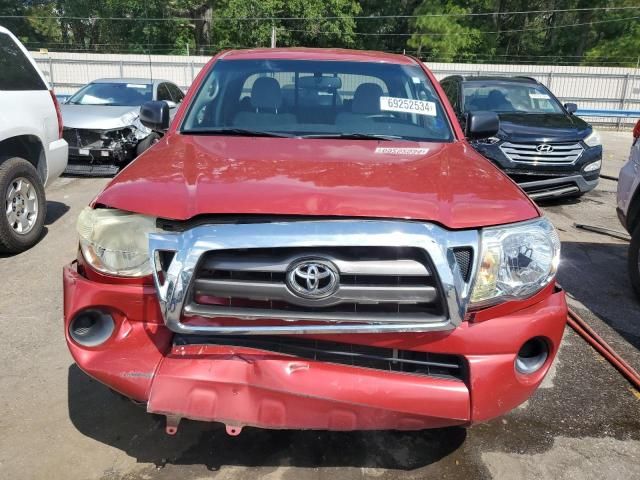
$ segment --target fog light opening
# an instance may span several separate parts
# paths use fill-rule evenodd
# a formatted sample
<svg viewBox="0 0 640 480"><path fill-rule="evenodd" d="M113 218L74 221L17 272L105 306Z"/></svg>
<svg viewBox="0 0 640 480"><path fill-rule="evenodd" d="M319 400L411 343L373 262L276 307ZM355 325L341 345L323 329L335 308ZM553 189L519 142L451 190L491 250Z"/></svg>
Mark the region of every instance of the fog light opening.
<svg viewBox="0 0 640 480"><path fill-rule="evenodd" d="M518 372L522 374L531 374L537 372L545 363L549 355L548 343L542 338L536 337L527 341L521 348L516 358L515 367Z"/></svg>
<svg viewBox="0 0 640 480"><path fill-rule="evenodd" d="M74 341L82 346L93 347L104 343L113 333L115 326L112 316L108 313L100 310L85 310L78 314L71 322L69 328L69 334Z"/></svg>

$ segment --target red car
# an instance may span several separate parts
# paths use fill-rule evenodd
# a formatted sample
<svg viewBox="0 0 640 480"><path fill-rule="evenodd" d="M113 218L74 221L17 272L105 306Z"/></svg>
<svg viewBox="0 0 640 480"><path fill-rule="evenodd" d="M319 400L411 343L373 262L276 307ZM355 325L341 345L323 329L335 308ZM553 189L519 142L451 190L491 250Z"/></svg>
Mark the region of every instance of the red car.
<svg viewBox="0 0 640 480"><path fill-rule="evenodd" d="M155 101L144 105L140 117L149 128L166 131L162 140L121 172L79 216L79 258L64 269L65 333L69 349L80 368L115 391L147 405L147 411L167 416L167 433L174 434L181 418L223 422L234 436L245 426L283 429L418 429L475 423L503 414L527 399L542 381L560 345L567 313L564 293L554 284L560 246L556 230L518 186L469 146L468 139L492 136L499 128L496 115L485 111L469 114L464 133L437 81L421 62L406 56L346 50L262 49L223 52L212 59L196 80L170 126L167 104Z"/></svg>

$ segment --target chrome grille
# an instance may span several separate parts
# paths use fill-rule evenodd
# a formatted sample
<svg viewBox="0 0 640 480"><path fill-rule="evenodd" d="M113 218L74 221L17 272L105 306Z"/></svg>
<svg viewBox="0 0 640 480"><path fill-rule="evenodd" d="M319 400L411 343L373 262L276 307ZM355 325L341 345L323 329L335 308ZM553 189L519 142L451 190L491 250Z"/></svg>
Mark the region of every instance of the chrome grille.
<svg viewBox="0 0 640 480"><path fill-rule="evenodd" d="M562 165L573 164L582 154L584 150L582 146L578 143L568 144L562 144L558 143L552 144L530 144L506 142L500 145L500 149L507 158L516 163L539 165ZM541 151L538 147L544 147Z"/></svg>
<svg viewBox="0 0 640 480"><path fill-rule="evenodd" d="M274 221L270 223L227 223L198 225L179 231L150 234L149 252L162 316L168 328L176 333L206 335L251 335L416 332L449 330L460 324L465 316L475 265L455 253L460 249L469 249L469 258L473 260L479 241L478 230L449 231L433 224L405 221L381 220L329 220ZM295 296L286 288L291 287L291 259L309 255L325 257L339 276L339 286L325 297L317 297L312 302Z"/></svg>
<svg viewBox="0 0 640 480"><path fill-rule="evenodd" d="M205 255L195 275L190 302L185 307L185 316L196 316L204 312L209 316L295 320L319 320L329 318L338 321L359 321L379 319L386 322L403 321L419 321L421 313L442 314L437 285L423 253L415 249L363 247L325 249L313 248L283 248L210 252ZM285 277L290 265L302 258L323 258L334 264L340 273L340 286L335 293L325 298L311 299L300 297L287 286Z"/></svg>

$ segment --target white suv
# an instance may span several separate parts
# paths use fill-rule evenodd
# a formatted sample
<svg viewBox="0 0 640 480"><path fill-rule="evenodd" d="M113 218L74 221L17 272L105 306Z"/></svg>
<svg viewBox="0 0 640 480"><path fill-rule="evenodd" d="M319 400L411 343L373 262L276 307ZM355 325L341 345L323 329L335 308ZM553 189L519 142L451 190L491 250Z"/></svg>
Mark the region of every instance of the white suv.
<svg viewBox="0 0 640 480"><path fill-rule="evenodd" d="M45 188L63 172L67 164L68 148L66 141L62 139L62 119L58 103L48 83L23 45L5 28L0 26L0 206L5 207L0 213L0 251L17 252L25 250L35 244L41 236L46 212Z"/></svg>
<svg viewBox="0 0 640 480"><path fill-rule="evenodd" d="M633 130L633 142L629 158L621 170L619 176L617 195L617 212L622 224L632 236L629 249L628 260L628 266L631 283L637 294L640 298L640 119Z"/></svg>

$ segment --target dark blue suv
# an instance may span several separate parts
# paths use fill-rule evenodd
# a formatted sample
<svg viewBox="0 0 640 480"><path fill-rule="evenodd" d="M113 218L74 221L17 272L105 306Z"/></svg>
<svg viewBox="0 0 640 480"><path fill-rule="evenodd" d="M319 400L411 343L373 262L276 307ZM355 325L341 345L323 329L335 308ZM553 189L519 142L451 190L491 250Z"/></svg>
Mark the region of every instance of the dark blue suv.
<svg viewBox="0 0 640 480"><path fill-rule="evenodd" d="M492 111L498 114L500 121L500 129L497 135L472 142L474 148L501 168L534 199L544 199L568 196L577 197L595 188L599 180L602 158L602 147L599 135L589 124L573 114L577 109L576 104L568 103L564 105L543 85L533 78L523 77L451 76L440 81L464 129L467 113L479 111Z"/></svg>

